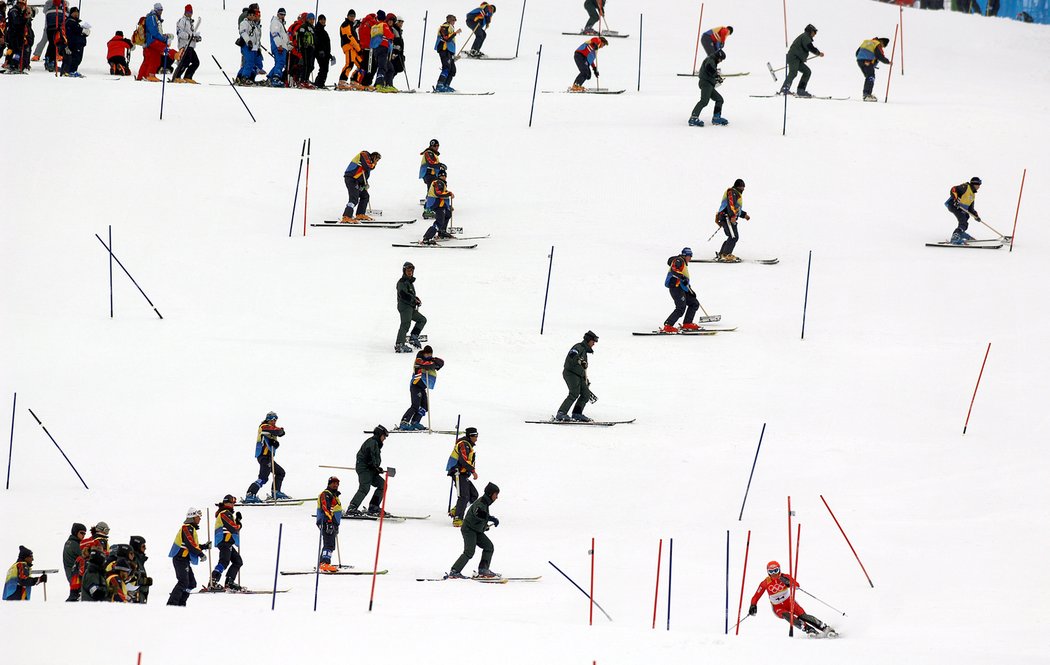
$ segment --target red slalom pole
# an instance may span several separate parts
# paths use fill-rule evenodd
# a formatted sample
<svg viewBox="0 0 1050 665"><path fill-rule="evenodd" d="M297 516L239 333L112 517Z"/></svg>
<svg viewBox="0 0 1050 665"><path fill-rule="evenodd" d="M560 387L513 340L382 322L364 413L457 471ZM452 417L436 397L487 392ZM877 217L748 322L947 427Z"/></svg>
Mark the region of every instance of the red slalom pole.
<svg viewBox="0 0 1050 665"><path fill-rule="evenodd" d="M306 159L306 177L305 182L304 205L303 232L304 237L306 236L307 228L307 219L308 197L309 185L310 163L311 143L311 139L307 138Z"/></svg>
<svg viewBox="0 0 1050 665"><path fill-rule="evenodd" d="M745 557L742 577L740 597L738 607L738 620L736 626L736 630L735 634L739 636L739 627L741 620L742 608L746 579L746 574L749 552L749 548L751 531L748 530L745 553Z"/></svg>
<svg viewBox="0 0 1050 665"><path fill-rule="evenodd" d="M1011 233L1010 246L1010 251L1012 252L1014 236L1016 229L1023 190L1027 170L1025 167L1023 174L1019 194L1017 206L1015 213L1014 225Z"/></svg>
<svg viewBox="0 0 1050 665"><path fill-rule="evenodd" d="M904 41L903 18L903 5L899 5L900 14L899 19L900 33L902 53L901 58L901 75L904 76Z"/></svg>
<svg viewBox="0 0 1050 665"><path fill-rule="evenodd" d="M795 615L795 600L798 576L797 577L798 565L798 549L800 538L801 525L797 524L797 533L795 543L795 549L794 568L791 574L794 583L791 588L790 621L789 636L793 636L793 632Z"/></svg>
<svg viewBox="0 0 1050 665"><path fill-rule="evenodd" d="M590 551L591 559L590 584L590 598L589 625L593 625L594 593L594 571L595 565L594 558L595 540L592 536L592 542Z"/></svg>
<svg viewBox="0 0 1050 665"><path fill-rule="evenodd" d="M974 392L964 425L963 434L965 435L977 392L990 350L991 342L989 342L986 351Z"/></svg>
<svg viewBox="0 0 1050 665"><path fill-rule="evenodd" d="M900 29L899 23L895 28L893 44L892 51L891 49L890 68L887 74L887 83L884 103L888 103L888 96L893 68L893 62L897 40L898 33Z"/></svg>
<svg viewBox="0 0 1050 665"><path fill-rule="evenodd" d="M142 652L138 652L137 665L141 665L142 659Z"/></svg>
<svg viewBox="0 0 1050 665"><path fill-rule="evenodd" d="M654 605L653 612L652 629L655 629L659 592L660 573L662 557L662 539L660 539L658 549L658 558L655 590L654 597Z"/></svg>
<svg viewBox="0 0 1050 665"><path fill-rule="evenodd" d="M698 22L698 27L696 44L694 52L694 57L693 66L691 71L694 73L696 72L698 53L700 45L702 20L704 8L704 4L702 1L701 6L700 18Z"/></svg>
<svg viewBox="0 0 1050 665"><path fill-rule="evenodd" d="M793 512L791 509L791 498L789 495L787 499L788 511L788 552L789 564L788 569L790 574L792 567L792 518Z"/></svg>
<svg viewBox="0 0 1050 665"><path fill-rule="evenodd" d="M820 497L832 517L858 562L871 587L874 588L873 583L864 566L851 543L824 497L821 494Z"/></svg>
<svg viewBox="0 0 1050 665"><path fill-rule="evenodd" d="M385 513L385 503L389 482L389 469L384 475L384 487L380 513L376 552L374 564L368 612L372 611L376 581L378 570L378 563L383 525Z"/></svg>

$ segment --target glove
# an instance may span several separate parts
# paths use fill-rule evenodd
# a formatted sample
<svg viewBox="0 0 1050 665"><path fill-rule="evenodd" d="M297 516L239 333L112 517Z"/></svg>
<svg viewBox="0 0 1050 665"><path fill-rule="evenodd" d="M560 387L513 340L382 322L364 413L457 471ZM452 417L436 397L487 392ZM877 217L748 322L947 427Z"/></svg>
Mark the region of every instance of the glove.
<svg viewBox="0 0 1050 665"><path fill-rule="evenodd" d="M208 541L202 544L201 544L200 548L202 551L205 550L211 549L212 545L212 541Z"/></svg>
<svg viewBox="0 0 1050 665"><path fill-rule="evenodd" d="M202 39L203 38L199 35L195 35L193 38L193 40L195 43L199 43Z"/></svg>
<svg viewBox="0 0 1050 665"><path fill-rule="evenodd" d="M494 527L498 527L499 525L499 520L498 518L494 516L490 516L488 521L492 523Z"/></svg>
<svg viewBox="0 0 1050 665"><path fill-rule="evenodd" d="M47 577L47 573L42 573L39 578L39 583L46 583L48 578Z"/></svg>
<svg viewBox="0 0 1050 665"><path fill-rule="evenodd" d="M387 473L390 478L395 477L396 473L396 469L393 467L389 467L388 465L387 469Z"/></svg>
<svg viewBox="0 0 1050 665"><path fill-rule="evenodd" d="M757 614L757 606L755 605L750 605L748 612L748 616L753 616Z"/></svg>
<svg viewBox="0 0 1050 665"><path fill-rule="evenodd" d="M254 46L252 42L251 41L247 41L246 43L247 47L251 50L254 50Z"/></svg>
<svg viewBox="0 0 1050 665"><path fill-rule="evenodd" d="M153 582L152 578L147 576L148 577L141 578L139 582L139 587L145 587L152 586Z"/></svg>
<svg viewBox="0 0 1050 665"><path fill-rule="evenodd" d="M477 480L478 479L478 475L475 470L475 472L472 472L472 476L473 480Z"/></svg>
<svg viewBox="0 0 1050 665"><path fill-rule="evenodd" d="M239 527L240 526L242 522L242 516L240 512L239 511L235 513L235 520Z"/></svg>
<svg viewBox="0 0 1050 665"><path fill-rule="evenodd" d="M275 436L280 437L285 435L285 431L284 428L278 428L274 430L273 430L272 434Z"/></svg>
<svg viewBox="0 0 1050 665"><path fill-rule="evenodd" d="M67 56L72 54L72 52L68 46L64 48L64 54L67 55Z"/></svg>
<svg viewBox="0 0 1050 665"><path fill-rule="evenodd" d="M277 46L277 52L283 54L285 51L284 47Z"/></svg>
<svg viewBox="0 0 1050 665"><path fill-rule="evenodd" d="M743 217L746 220L750 220L750 218L749 214L745 213L744 212Z"/></svg>
<svg viewBox="0 0 1050 665"><path fill-rule="evenodd" d="M597 67L593 67L592 65L592 70L594 74L596 77L600 77L599 71L598 71Z"/></svg>
<svg viewBox="0 0 1050 665"><path fill-rule="evenodd" d="M323 527L325 535L333 535L337 533L337 528L335 522L326 523Z"/></svg>
<svg viewBox="0 0 1050 665"><path fill-rule="evenodd" d="M335 65L337 61L335 56L330 54L329 58L331 67Z"/></svg>
<svg viewBox="0 0 1050 665"><path fill-rule="evenodd" d="M422 306L421 305L421 299L418 298L418 296L415 300L415 303L416 307Z"/></svg>
<svg viewBox="0 0 1050 665"><path fill-rule="evenodd" d="M379 467L376 469L376 473L380 474L381 475L385 473L385 471L383 468Z"/></svg>

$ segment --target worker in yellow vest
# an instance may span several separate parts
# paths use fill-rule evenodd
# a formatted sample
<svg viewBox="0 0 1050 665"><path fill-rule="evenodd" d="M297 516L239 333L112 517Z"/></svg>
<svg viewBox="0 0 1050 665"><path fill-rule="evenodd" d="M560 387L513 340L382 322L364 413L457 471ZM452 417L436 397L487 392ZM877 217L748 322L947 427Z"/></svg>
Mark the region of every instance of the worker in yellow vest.
<svg viewBox="0 0 1050 665"><path fill-rule="evenodd" d="M857 63L865 76L863 91L863 101L876 102L877 98L872 94L875 81L875 71L878 63L890 64L884 53L884 49L889 43L889 38L872 38L863 41L856 52Z"/></svg>

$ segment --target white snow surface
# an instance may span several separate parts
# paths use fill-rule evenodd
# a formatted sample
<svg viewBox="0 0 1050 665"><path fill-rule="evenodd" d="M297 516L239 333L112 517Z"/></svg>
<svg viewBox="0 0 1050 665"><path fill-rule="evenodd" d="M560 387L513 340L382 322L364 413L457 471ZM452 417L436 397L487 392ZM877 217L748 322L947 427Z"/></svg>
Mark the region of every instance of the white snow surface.
<svg viewBox="0 0 1050 665"><path fill-rule="evenodd" d="M1045 663L1050 605L1038 585L1048 545L1048 464L1047 170L1050 34L1048 27L941 12L905 11L905 74L894 72L889 104L862 104L854 50L865 37L893 35L898 8L866 0L793 0L788 6L791 39L812 21L827 57L813 63L812 93L853 97L847 102L789 100L787 137L781 137L782 100L748 98L775 90L764 63L783 61L781 2L706 0L703 26L734 25L723 70L752 72L722 85L729 127L693 129L684 124L699 92L690 78L698 7L678 0L608 7L612 27L632 34L599 53L602 86L629 89L618 97L537 94L534 127L527 126L538 44L543 44L539 89L563 90L576 74L571 57L584 16L577 2L529 1L517 61L459 63L458 90L495 90L490 98L240 89L258 124L224 87L167 85L163 122L158 120L161 87L107 76L104 43L117 28L129 32L150 4L95 0L82 16L93 25L80 81L54 80L39 68L26 77L2 77L6 165L0 273L0 396L18 394L10 491L0 492L0 564L13 564L19 543L36 550L36 568L57 568L70 523L108 521L115 543L143 534L156 584L148 606L68 605L61 573L27 603L0 603L6 663L177 663L190 658L236 662L549 663ZM188 506L206 507L252 482L255 426L271 408L288 431L279 453L290 495L316 497L331 472L318 464L348 465L375 423L395 424L407 404L411 357L390 352L398 322L393 289L404 260L412 260L434 351L447 362L432 396L434 428L479 427L478 484L499 483L493 568L508 575L544 575L534 584L416 583L415 577L442 575L462 549L445 515L451 435L393 435L384 447L384 463L396 467L387 510L432 518L384 527L374 608L368 612L370 577L324 577L314 613L312 576L282 578L274 613L269 596L191 597L187 610L163 606L174 577L166 552ZM302 139L312 138L308 221L336 218L344 205L343 168L362 148L383 152L370 192L387 219L419 216L418 154L437 136L467 235L493 234L472 251L396 249L389 243L418 239L423 221L396 231L314 229L302 238L303 181L291 239L288 230ZM707 241L722 193L739 176L748 184L739 256L780 258L780 265L692 265L703 307L740 331L707 338L638 338L668 315L664 260L686 245L709 257L722 240ZM764 599L737 636L724 636L726 531L731 531L730 624L735 623L747 531L752 532L743 611L770 558L787 564L787 496L801 525L799 580L847 618L802 595L799 604L840 629L839 641L789 640ZM311 568L318 534L307 506L244 509L242 584L262 589L272 585L278 524L284 524L281 569ZM952 251L922 246L949 236L955 222L942 206L949 187L979 174L985 181L976 204L987 222L1009 234L1023 168L1029 172L1014 251ZM564 395L563 354L590 328L601 336L591 363L595 418L638 418L634 424L591 430L524 424L551 415ZM227 11L202 4L201 83L223 83L213 53L232 77L238 61L232 0ZM435 17L471 8L405 0L386 8L406 17L410 76L415 86L423 11L429 10L423 86L436 80ZM343 523L341 560L370 568L376 553L376 524ZM118 268L114 276L116 317L108 317L108 260L97 239L112 224L114 250L165 317L161 322ZM520 7L502 2L485 49L492 56L513 55ZM588 620L588 600L546 563L553 560L586 589L595 537L595 597L616 621ZM86 492L26 409L36 412L92 488ZM832 506L875 583L871 589L819 496ZM675 542L671 628L665 631L668 537ZM762 423L768 424L742 522L737 519ZM657 627L651 630L658 539L665 538ZM988 342L993 343L966 436L962 425ZM806 340L799 340L808 250L813 251ZM642 92L636 92L639 8L645 12ZM538 335L551 245L555 250L545 332ZM333 42L345 7L322 6ZM354 491L354 472L340 471L344 503ZM880 67L875 92L883 97L888 68ZM169 33L182 4L168 3Z"/></svg>

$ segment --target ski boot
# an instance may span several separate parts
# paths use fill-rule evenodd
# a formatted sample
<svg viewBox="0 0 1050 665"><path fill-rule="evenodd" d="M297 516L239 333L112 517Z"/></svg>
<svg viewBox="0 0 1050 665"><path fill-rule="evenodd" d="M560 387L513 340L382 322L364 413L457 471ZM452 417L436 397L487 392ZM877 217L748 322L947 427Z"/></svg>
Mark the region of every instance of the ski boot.
<svg viewBox="0 0 1050 665"><path fill-rule="evenodd" d="M359 222L353 217L345 215L343 215L340 220L340 223L346 224L357 223Z"/></svg>
<svg viewBox="0 0 1050 665"><path fill-rule="evenodd" d="M417 349L421 349L422 345L419 339L419 333L415 334L410 334L409 339L409 344Z"/></svg>
<svg viewBox="0 0 1050 665"><path fill-rule="evenodd" d="M581 85L573 84L568 90L568 92L585 92L586 88L585 87Z"/></svg>
<svg viewBox="0 0 1050 665"><path fill-rule="evenodd" d="M720 115L717 114L713 116L712 121L711 121L713 125L724 126L729 124L727 120Z"/></svg>
<svg viewBox="0 0 1050 665"><path fill-rule="evenodd" d="M503 576L488 568L482 568L478 570L477 577L481 579L499 579Z"/></svg>
<svg viewBox="0 0 1050 665"><path fill-rule="evenodd" d="M376 506L370 506L366 514L372 517L392 517L392 514L388 512L382 511L380 507Z"/></svg>
<svg viewBox="0 0 1050 665"><path fill-rule="evenodd" d="M790 95L790 89L789 87L785 85L779 90L777 94L783 96Z"/></svg>
<svg viewBox="0 0 1050 665"><path fill-rule="evenodd" d="M233 592L244 592L247 590L238 584L234 581L228 580L225 584L226 591Z"/></svg>
<svg viewBox="0 0 1050 665"><path fill-rule="evenodd" d="M447 85L442 83L436 84L433 89L433 92L438 93L445 93L450 91Z"/></svg>
<svg viewBox="0 0 1050 665"><path fill-rule="evenodd" d="M593 422L593 419L587 416L582 413L574 413L571 418L572 421L581 422Z"/></svg>
<svg viewBox="0 0 1050 665"><path fill-rule="evenodd" d="M416 422L411 425L411 429L415 431L425 431L428 429L420 422Z"/></svg>
<svg viewBox="0 0 1050 665"><path fill-rule="evenodd" d="M289 500L293 498L279 490L274 493L273 498L277 500Z"/></svg>
<svg viewBox="0 0 1050 665"><path fill-rule="evenodd" d="M454 93L457 92L456 89L452 88L451 86L446 84L444 92L450 93Z"/></svg>
<svg viewBox="0 0 1050 665"><path fill-rule="evenodd" d="M338 568L330 563L321 563L318 567L319 571L323 573L333 573L338 571Z"/></svg>
<svg viewBox="0 0 1050 665"><path fill-rule="evenodd" d="M445 575L444 579L448 580L449 579L469 579L459 571L453 569L449 573Z"/></svg>
<svg viewBox="0 0 1050 665"><path fill-rule="evenodd" d="M344 518L351 518L349 519L360 517L364 515L358 508L351 507L346 510L344 514Z"/></svg>
<svg viewBox="0 0 1050 665"><path fill-rule="evenodd" d="M264 502L256 495L258 494L250 493L243 498L242 503L247 504L260 504Z"/></svg>
<svg viewBox="0 0 1050 665"><path fill-rule="evenodd" d="M876 102L878 101L877 97L872 94L868 93L863 95L863 101L868 102Z"/></svg>
<svg viewBox="0 0 1050 665"><path fill-rule="evenodd" d="M681 327L682 332L689 331L698 331L702 329L698 324L694 323L684 323Z"/></svg>
<svg viewBox="0 0 1050 665"><path fill-rule="evenodd" d="M952 236L949 242L953 245L965 245L966 242L961 233L957 231L953 232Z"/></svg>
<svg viewBox="0 0 1050 665"><path fill-rule="evenodd" d="M567 422L572 419L564 412L558 412L554 418L554 421L559 422Z"/></svg>
<svg viewBox="0 0 1050 665"><path fill-rule="evenodd" d="M730 263L735 263L741 261L739 258L732 254L717 254L715 259L719 262Z"/></svg>
<svg viewBox="0 0 1050 665"><path fill-rule="evenodd" d="M396 429L400 431L412 431L415 429L410 422L406 421L402 421Z"/></svg>
<svg viewBox="0 0 1050 665"><path fill-rule="evenodd" d="M225 591L224 587L217 581L219 580L212 578L207 587L208 592L220 593Z"/></svg>
<svg viewBox="0 0 1050 665"><path fill-rule="evenodd" d="M677 328L673 325L669 324L665 324L660 328L659 332L667 334L673 334L679 332Z"/></svg>
<svg viewBox="0 0 1050 665"><path fill-rule="evenodd" d="M364 221L374 221L373 217L364 213L360 213L353 218L359 222Z"/></svg>
<svg viewBox="0 0 1050 665"><path fill-rule="evenodd" d="M804 89L800 89L796 91L796 96L802 98L811 98L812 96L809 92Z"/></svg>
<svg viewBox="0 0 1050 665"><path fill-rule="evenodd" d="M394 349L396 353L410 353L414 350L409 345L403 343L394 345Z"/></svg>
<svg viewBox="0 0 1050 665"><path fill-rule="evenodd" d="M688 126L697 127L704 127L704 122L697 117L690 117L688 121Z"/></svg>
<svg viewBox="0 0 1050 665"><path fill-rule="evenodd" d="M961 231L960 234L962 238L965 242L969 242L975 239L965 231Z"/></svg>

